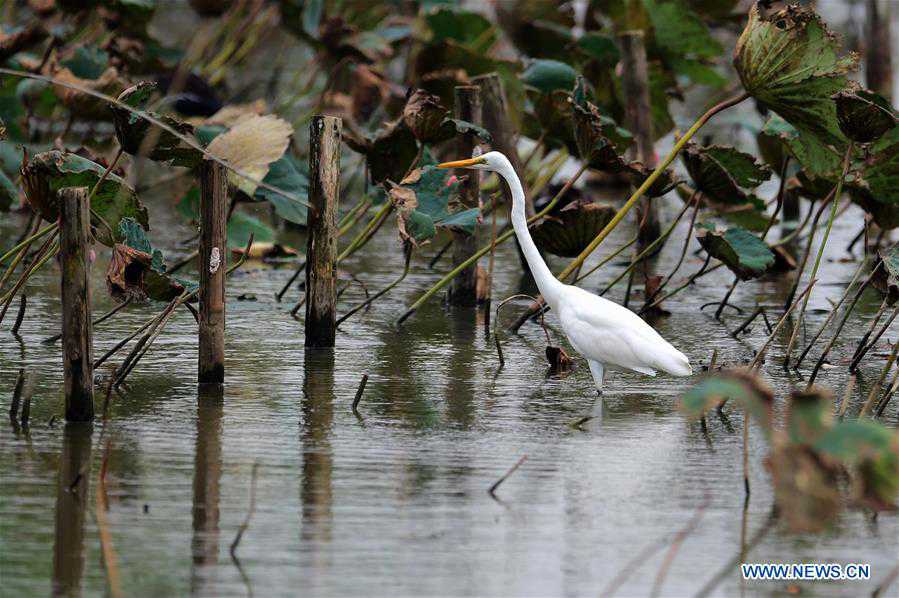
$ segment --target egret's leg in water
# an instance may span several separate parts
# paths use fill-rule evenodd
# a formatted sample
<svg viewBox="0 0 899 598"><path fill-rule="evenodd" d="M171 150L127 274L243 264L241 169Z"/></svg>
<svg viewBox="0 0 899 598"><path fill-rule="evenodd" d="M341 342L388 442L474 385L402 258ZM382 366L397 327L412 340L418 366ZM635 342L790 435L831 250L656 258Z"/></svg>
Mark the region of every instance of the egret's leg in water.
<svg viewBox="0 0 899 598"><path fill-rule="evenodd" d="M588 360L589 367L595 383L597 389L600 394L602 394L603 386L604 368L603 364L592 360Z"/></svg>

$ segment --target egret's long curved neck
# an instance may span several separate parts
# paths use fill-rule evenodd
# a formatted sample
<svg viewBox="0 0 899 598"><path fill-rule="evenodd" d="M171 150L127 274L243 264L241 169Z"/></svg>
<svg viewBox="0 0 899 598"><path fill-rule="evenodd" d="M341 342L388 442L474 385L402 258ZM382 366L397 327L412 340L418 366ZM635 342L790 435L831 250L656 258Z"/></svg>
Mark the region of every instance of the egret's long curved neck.
<svg viewBox="0 0 899 598"><path fill-rule="evenodd" d="M512 205L511 218L514 230L535 281L543 297L551 307L555 307L560 296L564 285L556 279L542 258L529 232L527 222L525 207L525 196L519 179L510 163L507 162L495 171L508 183L512 198Z"/></svg>

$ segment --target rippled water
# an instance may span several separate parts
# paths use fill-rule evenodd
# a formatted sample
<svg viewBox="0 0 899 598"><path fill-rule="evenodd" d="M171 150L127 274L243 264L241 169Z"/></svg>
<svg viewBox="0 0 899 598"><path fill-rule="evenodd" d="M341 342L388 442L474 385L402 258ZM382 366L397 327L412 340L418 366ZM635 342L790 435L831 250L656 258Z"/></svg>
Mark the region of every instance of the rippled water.
<svg viewBox="0 0 899 598"><path fill-rule="evenodd" d="M668 549L657 550L701 510L701 521L684 540L661 587L662 595L691 595L721 574L713 595L769 595L787 590L784 583L742 583L731 561L766 523L773 504L762 435L750 431L752 497L746 513L740 467L740 414L730 414L732 428L712 417L707 436L678 412L675 401L693 381L612 373L599 400L584 362L565 379L546 379L543 332L532 324L504 340L506 366L501 371L481 311L445 308L435 299L397 331L393 319L438 276L425 265L441 243L425 247L404 284L341 327L335 351L304 352L302 324L289 316L290 302L276 303L272 296L292 271L250 262L228 282L226 387L222 396L199 394L196 385L196 326L188 311L181 310L129 379L131 390L112 399L108 421L87 429L62 425L60 348L38 342L59 329L58 270L49 267L29 285L29 306L20 341L11 337L7 320L0 335L0 396L5 410L20 366L37 376L29 430L0 425L0 572L5 596L46 595L53 588L92 595L106 591L97 519L96 492L103 453L107 453L108 529L123 589L130 595L524 595L598 595L637 556L647 551L617 595L647 595ZM867 594L895 563L899 545L898 516L847 511L826 534L795 536L777 524L748 551L747 561L872 563L872 582L804 584L804 592L832 595ZM761 322L738 341L726 335L742 318L727 311L724 326L698 307L721 297L733 278L722 270L666 306L672 314L656 323L660 332L700 365L718 348L719 362L736 363L751 357L768 334ZM810 328L841 293L856 264L836 261L861 223L855 207L837 223L811 306ZM393 231L384 230L368 248L341 266L377 290L393 279L403 264ZM97 356L163 306L144 305L129 308L94 331ZM779 307L789 289L789 277L739 285L731 301L750 310L756 302ZM501 247L496 258L496 298L518 292L520 270L513 247ZM871 291L842 335L838 357L852 348L880 301ZM856 412L884 358L884 341L864 369L849 412ZM258 463L256 507L233 561L228 549L247 514L253 464ZM112 307L101 280L108 255L101 253L93 276L96 315ZM191 236L187 226L154 220L154 239L171 242ZM792 381L772 359L764 372L782 400ZM845 360L819 378L841 396L847 380ZM594 291L621 271L625 260L617 260L584 283ZM528 458L491 499L486 489L525 454ZM678 257L683 228L659 260L664 273ZM356 418L350 407L362 373L371 376ZM355 285L340 300L342 313L363 296ZM23 221L5 216L0 232L8 240ZM622 229L603 246L606 253L633 234ZM682 275L698 269L701 259L689 253ZM780 356L786 336L772 345L771 356ZM569 424L587 415L594 418L577 429ZM256 301L237 300L244 293L254 293ZM611 297L621 300L624 284Z"/></svg>

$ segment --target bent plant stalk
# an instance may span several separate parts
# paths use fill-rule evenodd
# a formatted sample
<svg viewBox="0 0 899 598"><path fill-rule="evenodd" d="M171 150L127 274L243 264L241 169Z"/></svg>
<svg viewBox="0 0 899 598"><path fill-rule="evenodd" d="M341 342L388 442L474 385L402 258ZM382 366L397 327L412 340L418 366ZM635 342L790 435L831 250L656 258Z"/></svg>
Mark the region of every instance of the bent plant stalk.
<svg viewBox="0 0 899 598"><path fill-rule="evenodd" d="M859 354L854 358L850 366L850 372L856 371L864 356L873 348L883 335L889 328L899 315L899 308L896 308L880 329L868 343L864 347L860 348Z"/></svg>
<svg viewBox="0 0 899 598"><path fill-rule="evenodd" d="M854 144L850 141L843 159L842 171L833 193L829 218L815 259L810 277L814 279L817 275L826 245L830 235L840 201L843 183L849 168L849 160ZM789 367L792 351L802 324L811 294L807 294L804 299L795 325L785 352L784 365L785 370ZM814 226L809 238L809 248L813 241L815 234ZM801 276L801 271L797 278Z"/></svg>
<svg viewBox="0 0 899 598"><path fill-rule="evenodd" d="M845 291L836 304L833 306L824 322L820 327L804 350L803 350L795 364L796 369L800 366L809 352L832 321L839 309L848 297L853 287L857 281L867 262L865 258L859 265Z"/></svg>
<svg viewBox="0 0 899 598"><path fill-rule="evenodd" d="M413 251L411 242L404 252L405 256L404 268L400 276L384 288L351 309L337 320L335 326L339 328L340 325L355 314L371 305L374 301L388 293L405 279L410 269L410 264Z"/></svg>
<svg viewBox="0 0 899 598"><path fill-rule="evenodd" d="M818 359L809 378L807 389L812 386L828 354L833 347L850 315L867 287L869 286L877 272L882 265L882 262L878 262L864 282L858 288L854 297L828 343L825 347Z"/></svg>
<svg viewBox="0 0 899 598"><path fill-rule="evenodd" d="M679 213L662 234L659 236L634 258L626 269L620 273L618 277L608 284L604 290L599 295L604 295L627 275L633 271L636 266L653 253L656 249L674 230L690 206L690 202L687 202Z"/></svg>

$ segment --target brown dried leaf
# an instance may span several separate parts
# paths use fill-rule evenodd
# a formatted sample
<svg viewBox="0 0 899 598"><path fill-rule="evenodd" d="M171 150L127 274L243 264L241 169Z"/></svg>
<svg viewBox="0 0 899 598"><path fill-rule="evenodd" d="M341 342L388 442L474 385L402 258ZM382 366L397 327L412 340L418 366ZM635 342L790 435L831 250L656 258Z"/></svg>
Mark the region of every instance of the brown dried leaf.
<svg viewBox="0 0 899 598"><path fill-rule="evenodd" d="M207 148L209 152L250 176L257 181L261 181L268 173L270 165L281 157L287 149L293 129L289 123L273 115L266 116L252 116L242 120L230 130L216 137ZM251 197L255 192L257 183L229 172L229 179L233 185Z"/></svg>

